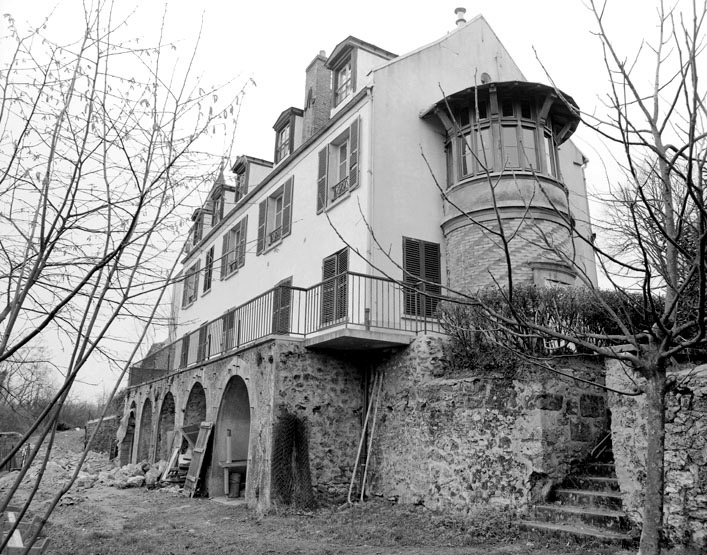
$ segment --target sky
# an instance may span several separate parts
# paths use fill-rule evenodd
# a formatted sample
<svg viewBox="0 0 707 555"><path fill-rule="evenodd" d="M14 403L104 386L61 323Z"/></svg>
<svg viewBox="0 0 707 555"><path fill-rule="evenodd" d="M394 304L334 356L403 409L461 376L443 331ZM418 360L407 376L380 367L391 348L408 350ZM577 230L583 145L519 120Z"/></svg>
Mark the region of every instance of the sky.
<svg viewBox="0 0 707 555"><path fill-rule="evenodd" d="M401 55L440 38L455 28L455 7L465 6L467 21L481 13L529 80L549 83L545 70L559 88L571 95L585 112L600 112L608 83L598 39L592 34L597 25L583 0L405 0L362 0L339 4L318 0L282 1L167 0L139 2L127 22L127 31L140 37L140 45L155 44L166 7L165 39L177 43L177 55L186 62L201 28L196 65L204 88L233 80L237 83L252 80L242 105L232 153L272 159L274 140L273 125L281 111L291 106L303 107L305 67L321 49L329 54L340 41L351 35ZM655 37L658 0L609 0L605 13L607 27L619 50L631 59L645 37ZM0 0L0 14L11 13L19 25L38 26L45 14L53 13L46 32L55 37L70 37L81 29L82 2L75 0ZM604 162L610 160L610 153L590 130L580 127L573 139L590 161L586 169L589 194L607 190ZM112 380L102 369L88 370L78 388L79 396L100 395ZM122 0L115 5L118 12L129 13L133 2ZM602 207L595 203L591 209L596 214Z"/></svg>

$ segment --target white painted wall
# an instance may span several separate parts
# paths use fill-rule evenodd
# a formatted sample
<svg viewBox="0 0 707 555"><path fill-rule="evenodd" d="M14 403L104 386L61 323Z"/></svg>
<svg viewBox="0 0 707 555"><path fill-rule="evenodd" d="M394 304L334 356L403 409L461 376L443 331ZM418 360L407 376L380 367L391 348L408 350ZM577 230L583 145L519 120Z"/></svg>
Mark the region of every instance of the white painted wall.
<svg viewBox="0 0 707 555"><path fill-rule="evenodd" d="M584 156L571 140L561 145L559 149L560 171L569 192L570 209L575 221L579 237L591 238L592 230L590 221L589 206L586 191L586 186L584 170ZM575 244L577 263L583 267L586 275L593 284L597 285L597 273L593 250L587 242L576 237Z"/></svg>
<svg viewBox="0 0 707 555"><path fill-rule="evenodd" d="M446 165L444 149L444 133L432 123L420 119L419 114L442 99L445 94L450 94L475 85L475 74L488 73L493 80L524 80L521 72L484 19L478 17L438 41L391 61L374 71L373 158L373 223L381 242L395 262L402 264L402 235L443 244L440 226L443 217L440 195L421 153L426 156L434 175L442 187L446 187ZM402 273L381 249L374 249L373 263L400 278ZM443 277L446 272L443 259Z"/></svg>
<svg viewBox="0 0 707 555"><path fill-rule="evenodd" d="M337 235L335 228L351 246L363 254L366 250L368 236L358 208L368 206L369 167L370 102L363 100L358 107L314 143L303 153L284 166L276 168L278 175L242 208L225 218L216 235L190 254L184 268L189 268L199 258L203 270L205 254L211 246L215 246L214 280L210 291L203 294L203 271L200 279L198 300L185 309L179 309L177 337L196 329L205 322L209 321L263 293L292 275L294 287L308 287L321 282L322 259L346 246ZM321 148L346 130L360 116L359 145L359 187L326 212L334 225L330 225L325 215L316 213L318 153ZM288 180L294 175L292 214L292 231L278 246L260 255L256 255L258 212L258 204ZM220 280L220 261L223 235L246 215L248 215L247 236L247 250L244 266L224 280ZM350 254L349 269L356 272L367 273L367 265L352 250ZM176 290L181 308L181 284Z"/></svg>

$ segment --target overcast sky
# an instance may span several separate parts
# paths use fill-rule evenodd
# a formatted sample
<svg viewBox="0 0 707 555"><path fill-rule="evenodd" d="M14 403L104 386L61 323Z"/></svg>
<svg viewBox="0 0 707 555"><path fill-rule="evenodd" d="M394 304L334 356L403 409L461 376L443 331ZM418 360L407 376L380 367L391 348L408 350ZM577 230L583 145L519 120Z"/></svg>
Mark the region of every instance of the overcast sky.
<svg viewBox="0 0 707 555"><path fill-rule="evenodd" d="M398 54L403 54L435 40L455 29L455 7L465 6L468 20L482 13L529 81L549 82L535 56L541 60L557 85L572 96L584 111L599 110L599 98L607 92L607 79L598 40L590 33L597 28L590 13L582 0L485 0L461 2L457 0L360 0L343 4L319 0L282 1L167 0L167 39L178 41L178 53L185 58L189 55L203 16L203 29L197 65L204 87L233 79L243 81L252 78L256 85L250 87L242 106L233 153L272 159L274 138L273 124L282 110L290 106L302 107L304 98L304 69L320 49L329 54L338 42L351 35ZM615 37L618 48L631 58L644 38L656 37L656 0L610 0L606 12L608 27ZM46 33L55 37L68 36L80 30L82 2L75 0L0 0L0 14L11 13L19 25L38 25L44 15L54 11ZM590 161L587 172L589 192L606 190L606 182L600 161L609 157L589 130L580 128L573 138ZM141 38L141 45L148 45L155 41L165 3L151 0L141 2L129 21L129 30ZM86 382L100 384L103 380L97 372L83 377ZM84 395L102 391L103 385L97 387L80 386ZM119 0L118 10L127 10L130 0Z"/></svg>

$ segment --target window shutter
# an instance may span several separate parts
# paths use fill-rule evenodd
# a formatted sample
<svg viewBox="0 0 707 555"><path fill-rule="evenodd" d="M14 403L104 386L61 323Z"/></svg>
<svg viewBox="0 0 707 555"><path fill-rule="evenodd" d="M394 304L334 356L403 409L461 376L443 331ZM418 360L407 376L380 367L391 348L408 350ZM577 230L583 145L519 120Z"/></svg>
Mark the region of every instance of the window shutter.
<svg viewBox="0 0 707 555"><path fill-rule="evenodd" d="M350 127L349 138L350 145L349 164L349 189L355 189L358 185L358 173L359 129L359 120L358 117Z"/></svg>
<svg viewBox="0 0 707 555"><path fill-rule="evenodd" d="M340 274L348 271L348 247L337 253L337 261L336 274Z"/></svg>
<svg viewBox="0 0 707 555"><path fill-rule="evenodd" d="M182 307L185 307L188 303L188 285L190 278L189 273L185 273L184 278L182 280Z"/></svg>
<svg viewBox="0 0 707 555"><path fill-rule="evenodd" d="M441 293L441 276L440 253L440 245L436 243L423 242L423 248L424 278L427 282L424 290L430 295L424 297L424 316L431 317L434 313L438 304L439 299L435 297Z"/></svg>
<svg viewBox="0 0 707 555"><path fill-rule="evenodd" d="M243 266L245 261L246 248L247 244L247 221L248 217L247 215L239 222L240 230L240 241L238 247L238 258L236 264L239 268Z"/></svg>
<svg viewBox="0 0 707 555"><path fill-rule="evenodd" d="M327 166L328 148L326 147L319 151L318 168L317 193L317 213L320 213L326 205L327 197Z"/></svg>
<svg viewBox="0 0 707 555"><path fill-rule="evenodd" d="M440 251L440 244L428 242L423 242L424 264L424 273L423 277L427 281L435 283L441 283Z"/></svg>
<svg viewBox="0 0 707 555"><path fill-rule="evenodd" d="M405 237L403 239L403 267L405 271L404 281L409 282L417 282L422 273L422 262L420 254L420 242L421 241Z"/></svg>
<svg viewBox="0 0 707 555"><path fill-rule="evenodd" d="M229 247L229 241L230 231L227 231L223 237L220 275L220 279L222 280L226 277L227 273L227 262Z"/></svg>
<svg viewBox="0 0 707 555"><path fill-rule="evenodd" d="M324 281L333 277L337 275L337 255L332 255L323 259L322 276L322 280Z"/></svg>
<svg viewBox="0 0 707 555"><path fill-rule="evenodd" d="M422 271L421 245L419 240L403 237L403 265L404 273L403 282L410 285L404 288L404 313L410 315L420 315L421 296L417 289Z"/></svg>
<svg viewBox="0 0 707 555"><path fill-rule="evenodd" d="M322 323L325 324L332 322L335 318L336 294L336 280L334 278L337 273L337 255L335 254L325 258L324 257L322 269L321 314Z"/></svg>
<svg viewBox="0 0 707 555"><path fill-rule="evenodd" d="M283 207L282 230L282 237L288 236L291 232L292 222L292 207L293 185L294 177L292 177L285 183L284 192Z"/></svg>
<svg viewBox="0 0 707 555"><path fill-rule="evenodd" d="M194 300L197 298L199 289L199 285L200 265L200 261L201 260L197 261L195 270L193 286L193 292Z"/></svg>
<svg viewBox="0 0 707 555"><path fill-rule="evenodd" d="M257 240L256 255L261 254L264 249L265 245L266 223L266 219L267 199L259 203L259 212L258 231Z"/></svg>

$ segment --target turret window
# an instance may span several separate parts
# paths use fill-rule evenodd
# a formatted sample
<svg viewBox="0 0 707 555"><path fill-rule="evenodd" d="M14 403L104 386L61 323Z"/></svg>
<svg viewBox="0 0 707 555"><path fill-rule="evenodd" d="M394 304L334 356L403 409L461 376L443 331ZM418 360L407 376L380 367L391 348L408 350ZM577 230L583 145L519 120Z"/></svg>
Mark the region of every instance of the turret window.
<svg viewBox="0 0 707 555"><path fill-rule="evenodd" d="M556 146L553 138L552 123L549 117L540 124L538 113L541 100L533 97L520 99L508 97L499 97L497 104L493 98L494 92L485 97L475 99L477 103L454 111L454 126L457 136L456 143L452 150L456 161L457 177L449 179L452 185L458 180L473 176L482 176L488 172L511 171L536 172L558 178L556 159Z"/></svg>

